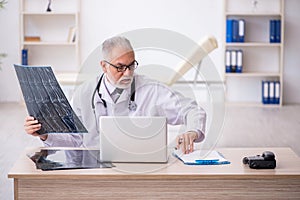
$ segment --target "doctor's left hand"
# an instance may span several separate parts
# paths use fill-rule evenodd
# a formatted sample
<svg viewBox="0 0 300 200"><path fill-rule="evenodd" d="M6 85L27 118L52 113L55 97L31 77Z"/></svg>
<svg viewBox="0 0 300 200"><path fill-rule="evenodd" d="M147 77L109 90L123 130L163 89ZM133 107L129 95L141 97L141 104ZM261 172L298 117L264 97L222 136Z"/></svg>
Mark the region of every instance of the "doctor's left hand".
<svg viewBox="0 0 300 200"><path fill-rule="evenodd" d="M176 139L177 149L181 149L184 154L186 154L190 153L194 151L194 142L198 137L198 133L193 131L188 131L190 132L187 132L178 136L177 137Z"/></svg>

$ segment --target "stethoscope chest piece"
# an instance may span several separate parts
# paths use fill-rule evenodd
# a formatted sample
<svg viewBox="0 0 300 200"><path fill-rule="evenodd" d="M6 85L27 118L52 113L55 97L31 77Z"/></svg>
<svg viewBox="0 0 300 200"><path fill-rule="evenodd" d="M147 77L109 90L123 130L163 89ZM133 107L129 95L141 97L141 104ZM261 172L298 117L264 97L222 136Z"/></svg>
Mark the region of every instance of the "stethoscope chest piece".
<svg viewBox="0 0 300 200"><path fill-rule="evenodd" d="M137 107L137 105L134 101L130 100L128 107L129 110L132 111L136 111Z"/></svg>

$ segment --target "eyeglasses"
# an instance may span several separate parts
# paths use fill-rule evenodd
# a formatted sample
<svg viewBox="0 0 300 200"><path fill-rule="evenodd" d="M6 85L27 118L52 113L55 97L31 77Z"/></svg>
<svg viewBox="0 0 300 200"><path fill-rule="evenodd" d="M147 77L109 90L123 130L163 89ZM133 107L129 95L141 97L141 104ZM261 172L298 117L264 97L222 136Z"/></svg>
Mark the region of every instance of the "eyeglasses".
<svg viewBox="0 0 300 200"><path fill-rule="evenodd" d="M117 66L113 64L112 64L109 62L105 60L103 61L117 69L118 72L124 72L128 69L131 70L135 70L137 68L138 64L139 63L135 60L130 64L127 66L125 65Z"/></svg>

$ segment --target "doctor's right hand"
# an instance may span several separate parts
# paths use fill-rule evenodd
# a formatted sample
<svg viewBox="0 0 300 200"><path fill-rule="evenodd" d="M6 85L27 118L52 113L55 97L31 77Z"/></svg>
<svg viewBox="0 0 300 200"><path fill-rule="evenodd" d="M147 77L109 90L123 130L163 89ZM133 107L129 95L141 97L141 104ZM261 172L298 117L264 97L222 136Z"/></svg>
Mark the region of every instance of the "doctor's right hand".
<svg viewBox="0 0 300 200"><path fill-rule="evenodd" d="M41 129L41 124L37 122L39 121L35 119L35 118L31 116L27 116L25 119L25 123L24 125L26 133L33 136L39 136L42 141L43 139L43 141L47 139L47 135L40 135L35 131L37 131Z"/></svg>

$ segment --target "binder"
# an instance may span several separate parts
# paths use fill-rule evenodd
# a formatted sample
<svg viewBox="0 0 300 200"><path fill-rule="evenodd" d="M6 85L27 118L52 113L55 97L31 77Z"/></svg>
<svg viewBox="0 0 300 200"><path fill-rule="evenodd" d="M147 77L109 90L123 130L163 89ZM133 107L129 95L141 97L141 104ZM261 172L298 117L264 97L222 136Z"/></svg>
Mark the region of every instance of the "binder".
<svg viewBox="0 0 300 200"><path fill-rule="evenodd" d="M238 22L238 42L244 42L245 34L245 20L243 19L239 19Z"/></svg>
<svg viewBox="0 0 300 200"><path fill-rule="evenodd" d="M270 39L270 43L275 43L276 41L276 21L274 20L270 20L270 34L269 32Z"/></svg>
<svg viewBox="0 0 300 200"><path fill-rule="evenodd" d="M231 72L236 72L237 63L237 59L236 52L237 51L233 50L230 52L231 56L231 60L230 58L231 62L231 66L230 64Z"/></svg>
<svg viewBox="0 0 300 200"><path fill-rule="evenodd" d="M275 89L274 93L275 97L274 102L275 104L279 104L280 102L280 83L281 82L277 81L275 83L275 88L273 89Z"/></svg>
<svg viewBox="0 0 300 200"><path fill-rule="evenodd" d="M72 26L74 27L70 27L69 30L69 32L67 40L69 43L72 43L76 41L76 27Z"/></svg>
<svg viewBox="0 0 300 200"><path fill-rule="evenodd" d="M269 84L269 102L270 104L274 104L275 102L275 93L274 95L275 91L275 82L274 81L270 81Z"/></svg>
<svg viewBox="0 0 300 200"><path fill-rule="evenodd" d="M233 20L232 27L232 42L237 42L239 41L238 37L239 39L239 24L237 20Z"/></svg>
<svg viewBox="0 0 300 200"><path fill-rule="evenodd" d="M231 51L230 50L226 50L225 53L225 69L226 73L230 73L231 71Z"/></svg>
<svg viewBox="0 0 300 200"><path fill-rule="evenodd" d="M236 71L238 73L242 73L243 63L242 65L243 61L243 52L241 49L237 51L236 54L237 54L236 56L237 60L237 64Z"/></svg>
<svg viewBox="0 0 300 200"><path fill-rule="evenodd" d="M22 61L22 65L28 65L28 49L22 49L21 55L22 53L22 60L21 58Z"/></svg>
<svg viewBox="0 0 300 200"><path fill-rule="evenodd" d="M230 43L234 41L232 39L233 33L232 34L233 27L233 19L227 19L226 22L226 42Z"/></svg>
<svg viewBox="0 0 300 200"><path fill-rule="evenodd" d="M281 41L281 20L275 20L275 41L276 43L280 43Z"/></svg>
<svg viewBox="0 0 300 200"><path fill-rule="evenodd" d="M268 104L269 102L269 82L267 81L262 81L262 103L264 104Z"/></svg>

